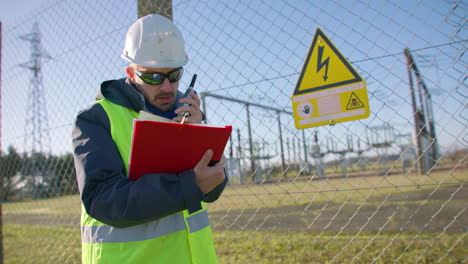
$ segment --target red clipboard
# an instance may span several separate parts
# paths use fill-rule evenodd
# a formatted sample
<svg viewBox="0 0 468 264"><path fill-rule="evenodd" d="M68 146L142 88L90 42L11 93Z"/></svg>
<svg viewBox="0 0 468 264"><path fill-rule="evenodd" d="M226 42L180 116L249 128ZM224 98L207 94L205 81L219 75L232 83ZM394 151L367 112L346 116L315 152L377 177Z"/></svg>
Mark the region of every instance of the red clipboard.
<svg viewBox="0 0 468 264"><path fill-rule="evenodd" d="M216 126L172 123L153 121L134 120L128 176L130 180L136 180L145 174L154 173L179 173L194 168L208 149L212 149L214 153L212 161L219 161L221 158L232 131L232 126L214 127Z"/></svg>

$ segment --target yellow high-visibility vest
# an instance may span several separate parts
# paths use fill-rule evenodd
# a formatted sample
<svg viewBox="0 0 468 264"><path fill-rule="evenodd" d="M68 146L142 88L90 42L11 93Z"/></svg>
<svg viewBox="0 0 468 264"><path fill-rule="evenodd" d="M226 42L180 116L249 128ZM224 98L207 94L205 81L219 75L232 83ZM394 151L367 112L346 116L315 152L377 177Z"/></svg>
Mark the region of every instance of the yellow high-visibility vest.
<svg viewBox="0 0 468 264"><path fill-rule="evenodd" d="M213 243L211 228L205 206L202 202L202 209L191 214L186 210L168 216L151 222L124 228L118 228L107 225L89 216L82 205L81 225L82 241L82 264L123 264L127 263L138 264L169 263L179 264L218 263ZM111 135L119 151L127 172L128 171L133 119L137 118L138 114L132 110L113 103L105 99L97 101L105 109L110 121Z"/></svg>

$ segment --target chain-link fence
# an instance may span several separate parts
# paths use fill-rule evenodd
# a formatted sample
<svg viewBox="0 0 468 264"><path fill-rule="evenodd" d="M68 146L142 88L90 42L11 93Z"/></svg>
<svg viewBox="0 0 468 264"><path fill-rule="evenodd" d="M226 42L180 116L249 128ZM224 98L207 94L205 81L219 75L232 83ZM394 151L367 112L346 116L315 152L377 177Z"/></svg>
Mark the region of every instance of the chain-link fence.
<svg viewBox="0 0 468 264"><path fill-rule="evenodd" d="M192 74L198 73L197 89L203 97L208 123L233 125L234 130L225 152L230 182L220 200L208 207L220 263L464 263L467 257L467 152L467 91L466 82L467 4L463 1L375 1L365 0L343 1L174 1L164 8L183 32L190 61L180 85L186 87ZM71 126L77 112L91 103L101 81L123 77L126 64L120 57L127 28L137 17L138 5L137 1L84 1L58 0L49 2L40 9L10 24L2 24L1 109L1 132L0 185L1 189L4 263L80 263L79 201L71 153ZM321 28L367 82L371 115L368 119L296 131L292 114L291 97L317 26Z"/></svg>

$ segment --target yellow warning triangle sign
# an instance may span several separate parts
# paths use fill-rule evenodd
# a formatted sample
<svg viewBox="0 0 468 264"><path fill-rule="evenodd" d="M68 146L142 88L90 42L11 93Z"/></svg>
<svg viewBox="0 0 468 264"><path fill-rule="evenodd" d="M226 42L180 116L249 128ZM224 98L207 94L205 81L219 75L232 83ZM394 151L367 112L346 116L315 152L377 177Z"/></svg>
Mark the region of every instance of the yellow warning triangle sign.
<svg viewBox="0 0 468 264"><path fill-rule="evenodd" d="M354 92L352 92L348 101L347 105L346 110L350 110L354 109L363 108L365 106L362 102L357 96Z"/></svg>
<svg viewBox="0 0 468 264"><path fill-rule="evenodd" d="M363 81L361 77L352 66L319 28L317 28L316 32L303 67L293 95L297 95L337 87Z"/></svg>

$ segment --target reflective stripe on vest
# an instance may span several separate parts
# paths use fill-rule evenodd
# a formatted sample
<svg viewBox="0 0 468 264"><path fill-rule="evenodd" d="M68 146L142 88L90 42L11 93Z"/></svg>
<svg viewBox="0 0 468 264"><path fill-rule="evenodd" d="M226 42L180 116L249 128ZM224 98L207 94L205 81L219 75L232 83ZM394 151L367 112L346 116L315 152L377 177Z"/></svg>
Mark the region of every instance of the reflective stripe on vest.
<svg viewBox="0 0 468 264"><path fill-rule="evenodd" d="M147 224L143 224L124 228L116 228L109 226L82 226L82 243L107 243L128 242L139 241L156 238L186 229L186 227L182 213L177 213L164 218L163 218L158 221L154 221ZM194 215L186 219L189 225L190 232L196 232L210 225L208 216L206 210Z"/></svg>
<svg viewBox="0 0 468 264"><path fill-rule="evenodd" d="M201 212L190 216L191 217L186 218L187 221L189 226L190 232L196 232L206 227L210 226L210 224L207 212L206 210L205 210Z"/></svg>

